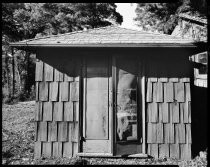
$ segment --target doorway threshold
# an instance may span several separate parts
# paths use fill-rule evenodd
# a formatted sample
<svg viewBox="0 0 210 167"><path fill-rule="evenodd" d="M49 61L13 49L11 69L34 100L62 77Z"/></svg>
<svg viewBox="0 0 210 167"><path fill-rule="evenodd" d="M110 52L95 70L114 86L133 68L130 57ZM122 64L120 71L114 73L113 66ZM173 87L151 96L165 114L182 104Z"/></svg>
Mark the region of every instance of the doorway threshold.
<svg viewBox="0 0 210 167"><path fill-rule="evenodd" d="M119 155L114 155L111 153L77 153L76 155L80 157L95 158L151 158L146 154L141 153L137 154L133 154Z"/></svg>

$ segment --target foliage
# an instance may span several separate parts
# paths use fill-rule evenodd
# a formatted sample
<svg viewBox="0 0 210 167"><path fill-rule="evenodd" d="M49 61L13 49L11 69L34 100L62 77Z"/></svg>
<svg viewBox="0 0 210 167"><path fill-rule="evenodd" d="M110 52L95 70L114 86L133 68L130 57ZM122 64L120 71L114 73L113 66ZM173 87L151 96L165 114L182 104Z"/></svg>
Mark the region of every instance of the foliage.
<svg viewBox="0 0 210 167"><path fill-rule="evenodd" d="M204 0L178 0L177 2L171 3L140 3L137 5L136 12L137 16L134 21L136 21L138 26L140 26L145 30L149 30L153 31L158 30L156 31L162 32L166 34L171 34L173 30L177 24L178 19L178 15L182 13L187 13L194 16L206 17L207 15L206 1Z"/></svg>
<svg viewBox="0 0 210 167"><path fill-rule="evenodd" d="M9 43L42 36L46 35L55 34L59 34L73 31L77 30L81 30L85 28L92 28L104 26L116 23L121 25L122 21L122 17L116 10L116 5L113 3L2 3L2 68L2 78L3 82L2 88L5 92L3 101L12 102L14 99L18 98L23 100L30 99L33 97L34 92L30 92L35 83L35 57L33 56L28 57L27 53L23 51L19 51L15 50L14 61L15 65L12 64L13 60L11 56L11 48L9 47ZM13 80L14 78L15 88L14 96L12 97ZM13 69L15 72L13 75Z"/></svg>

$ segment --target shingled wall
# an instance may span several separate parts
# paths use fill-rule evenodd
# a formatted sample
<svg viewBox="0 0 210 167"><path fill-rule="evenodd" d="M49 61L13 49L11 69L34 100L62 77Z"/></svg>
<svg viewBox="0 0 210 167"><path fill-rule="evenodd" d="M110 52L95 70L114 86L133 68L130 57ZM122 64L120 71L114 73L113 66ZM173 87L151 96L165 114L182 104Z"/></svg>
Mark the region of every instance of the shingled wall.
<svg viewBox="0 0 210 167"><path fill-rule="evenodd" d="M190 82L189 78L147 78L146 105L146 127L147 139L146 143L147 147L147 152L148 154L157 158L165 157L174 157L180 159L191 159L191 142L192 144L191 135L191 105Z"/></svg>
<svg viewBox="0 0 210 167"><path fill-rule="evenodd" d="M37 59L36 66L36 98L35 121L35 134L36 132L35 141L35 158L46 157L71 157L75 155L78 151L78 131L79 127L78 123L79 115L79 77L71 77L64 74L47 64Z"/></svg>

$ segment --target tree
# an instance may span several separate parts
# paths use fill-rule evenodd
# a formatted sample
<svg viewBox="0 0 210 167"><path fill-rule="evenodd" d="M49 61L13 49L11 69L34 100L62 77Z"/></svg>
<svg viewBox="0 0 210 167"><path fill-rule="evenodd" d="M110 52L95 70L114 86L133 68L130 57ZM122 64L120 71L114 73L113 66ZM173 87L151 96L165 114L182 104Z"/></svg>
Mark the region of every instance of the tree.
<svg viewBox="0 0 210 167"><path fill-rule="evenodd" d="M178 15L181 13L189 13L189 14L198 16L203 17L207 16L206 0L178 0L177 2L173 3L140 3L137 5L136 12L137 16L134 21L136 21L138 26L140 26L145 30L150 30L154 31L156 30L170 35L177 24L178 19ZM197 4L200 3L200 5Z"/></svg>
<svg viewBox="0 0 210 167"><path fill-rule="evenodd" d="M15 63L11 64L11 63L8 59L8 54L11 54L11 49L8 44L9 42L13 42L51 34L60 34L70 32L77 30L81 30L85 28L93 28L110 25L114 22L118 24L122 24L122 16L116 12L116 5L113 3L2 3L2 44L3 42L2 48L3 52L2 53L3 57L7 57L4 62L4 63L8 65L4 65L3 73L5 78L13 75L5 75L11 72L5 68L12 65L15 66ZM33 73L35 66L34 67L35 59L31 57L28 59L20 59L16 65L22 67L13 67L13 69L18 69L20 76L22 73L22 80L25 80L25 91L29 93L32 86L35 84L33 78L35 78ZM20 53L15 54L17 61ZM25 78L29 78L26 81Z"/></svg>

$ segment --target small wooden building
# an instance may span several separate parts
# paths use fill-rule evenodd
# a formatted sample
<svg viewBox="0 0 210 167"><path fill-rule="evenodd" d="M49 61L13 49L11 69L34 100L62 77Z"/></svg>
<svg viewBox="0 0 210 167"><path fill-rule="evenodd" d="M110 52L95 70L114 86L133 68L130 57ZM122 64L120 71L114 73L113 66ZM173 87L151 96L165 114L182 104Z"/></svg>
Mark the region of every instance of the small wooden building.
<svg viewBox="0 0 210 167"><path fill-rule="evenodd" d="M193 69L189 60L190 55L201 52L201 49L192 41L168 35L138 31L115 26L106 27L87 30L27 40L10 44L14 47L36 53L37 60L36 65L36 95L35 128L36 132L35 143L35 157L50 156L58 157L87 156L117 156L138 154L141 155L150 155L156 157L175 157L179 159L191 159L191 145L193 140L191 136L191 78L193 74Z"/></svg>

